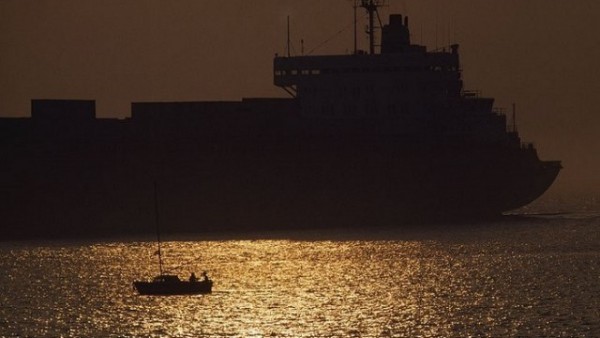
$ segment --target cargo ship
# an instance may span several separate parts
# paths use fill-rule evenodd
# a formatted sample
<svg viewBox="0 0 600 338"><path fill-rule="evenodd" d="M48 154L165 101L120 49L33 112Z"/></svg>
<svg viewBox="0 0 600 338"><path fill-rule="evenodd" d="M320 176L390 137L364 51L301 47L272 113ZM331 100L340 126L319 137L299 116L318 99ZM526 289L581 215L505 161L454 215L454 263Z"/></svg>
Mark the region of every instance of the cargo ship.
<svg viewBox="0 0 600 338"><path fill-rule="evenodd" d="M355 10L365 10L369 18L369 50L341 55L283 55L276 55L273 62L273 83L290 94L290 98L254 98L224 102L133 102L130 119L118 120L95 118L95 101L59 100L32 100L32 118L0 120L3 157L10 159L2 176L3 198L1 209L6 224L12 224L7 234L20 237L25 228L42 235L63 229L65 234L142 233L152 218L152 181L160 181L164 221L176 232L305 228L393 226L478 219L497 216L532 202L548 189L562 168L559 161L541 161L533 144L522 142L515 124L509 125L506 115L494 108L494 99L463 89L458 44L432 51L411 42L408 17L392 13L387 24L376 26L380 1L364 0L356 3ZM380 31L380 46L374 43Z"/></svg>

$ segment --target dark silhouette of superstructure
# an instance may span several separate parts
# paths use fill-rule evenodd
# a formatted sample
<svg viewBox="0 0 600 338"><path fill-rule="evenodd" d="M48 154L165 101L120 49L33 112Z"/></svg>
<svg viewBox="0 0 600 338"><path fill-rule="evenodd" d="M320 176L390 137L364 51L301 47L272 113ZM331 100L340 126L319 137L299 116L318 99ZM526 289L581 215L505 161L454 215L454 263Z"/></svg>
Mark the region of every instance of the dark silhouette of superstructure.
<svg viewBox="0 0 600 338"><path fill-rule="evenodd" d="M290 99L258 98L227 102L132 102L131 117L123 120L95 119L94 101L32 100L32 119L0 119L1 152L6 161L1 175L3 195L0 207L5 226L3 231L12 236L62 234L77 235L143 232L153 215L148 209L152 181L158 180L163 188L163 215L173 232L215 229L263 229L267 228L373 226L442 221L490 216L526 205L544 193L560 172L560 161L540 161L533 145L522 143L515 127L507 128L506 117L493 108L493 100L463 89L457 44L447 50L431 51L410 42L408 18L393 14L382 28L380 54L371 41L369 53L357 50L351 55L299 56L276 56L274 60L274 83L292 95ZM363 1L358 4L374 16L379 4L375 1Z"/></svg>

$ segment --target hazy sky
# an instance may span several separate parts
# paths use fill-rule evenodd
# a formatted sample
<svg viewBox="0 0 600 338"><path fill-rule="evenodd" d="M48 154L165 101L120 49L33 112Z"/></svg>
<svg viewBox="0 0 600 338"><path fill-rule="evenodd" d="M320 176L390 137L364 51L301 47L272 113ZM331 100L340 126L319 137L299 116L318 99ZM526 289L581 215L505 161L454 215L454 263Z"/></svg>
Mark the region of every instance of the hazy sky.
<svg viewBox="0 0 600 338"><path fill-rule="evenodd" d="M0 0L0 117L28 116L31 98L63 98L96 99L99 117L128 117L130 101L203 100L235 100L244 97L267 96L286 96L284 92L272 85L272 59L275 53L283 53L286 45L286 16L291 15L293 48L298 55L301 51L300 39L304 39L305 53L320 45L312 54L345 53L353 49L352 0L229 0L225 1L179 0ZM383 20L392 12L410 15L412 42L441 47L455 41L459 43L466 87L496 98L496 106L510 108L513 101L517 104L519 130L524 140L535 142L542 159L563 161L564 169L551 192L558 193L574 191L600 192L600 64L600 2L596 0L389 0L389 7L383 9ZM366 50L366 36L360 33L359 42ZM359 33L364 30L364 15L361 11Z"/></svg>

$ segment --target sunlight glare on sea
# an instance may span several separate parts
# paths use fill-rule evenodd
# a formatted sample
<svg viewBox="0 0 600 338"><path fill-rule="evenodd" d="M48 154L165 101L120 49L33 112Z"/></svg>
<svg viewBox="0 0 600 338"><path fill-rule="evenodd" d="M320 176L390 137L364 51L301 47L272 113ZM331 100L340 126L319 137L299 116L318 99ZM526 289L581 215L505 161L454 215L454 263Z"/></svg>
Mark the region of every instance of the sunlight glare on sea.
<svg viewBox="0 0 600 338"><path fill-rule="evenodd" d="M533 217L516 223L480 224L455 228L450 226L413 230L387 230L335 232L280 233L263 236L273 239L235 240L215 237L207 240L167 239L164 244L165 261L169 271L185 279L192 272L208 271L215 284L211 295L162 297L138 296L132 286L132 280L151 278L158 273L154 242L129 240L105 242L0 242L0 336L23 337L87 336L94 337L415 337L599 336L600 301L600 217Z"/></svg>

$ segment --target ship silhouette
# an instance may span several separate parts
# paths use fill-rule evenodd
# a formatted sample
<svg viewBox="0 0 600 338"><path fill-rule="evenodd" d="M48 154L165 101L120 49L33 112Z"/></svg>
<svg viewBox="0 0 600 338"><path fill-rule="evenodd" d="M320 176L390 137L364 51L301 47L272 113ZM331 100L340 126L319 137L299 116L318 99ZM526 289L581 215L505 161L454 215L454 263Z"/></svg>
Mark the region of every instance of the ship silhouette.
<svg viewBox="0 0 600 338"><path fill-rule="evenodd" d="M509 126L505 115L493 107L494 100L463 88L458 45L432 51L410 42L408 18L394 13L381 29L381 45L376 52L374 19L380 3L372 0L357 3L369 13L370 51L356 50L349 55L276 55L273 64L273 83L290 93L291 98L255 98L223 102L134 102L129 119L96 119L94 100L32 100L32 118L0 120L3 157L8 159L2 179L3 195L0 208L9 236L141 233L153 214L145 209L148 183L160 179L168 203L163 213L173 231L282 229L312 227L353 227L391 226L490 217L526 205L542 195L554 181L562 167L559 161L541 161L533 144L522 142L515 124Z"/></svg>

